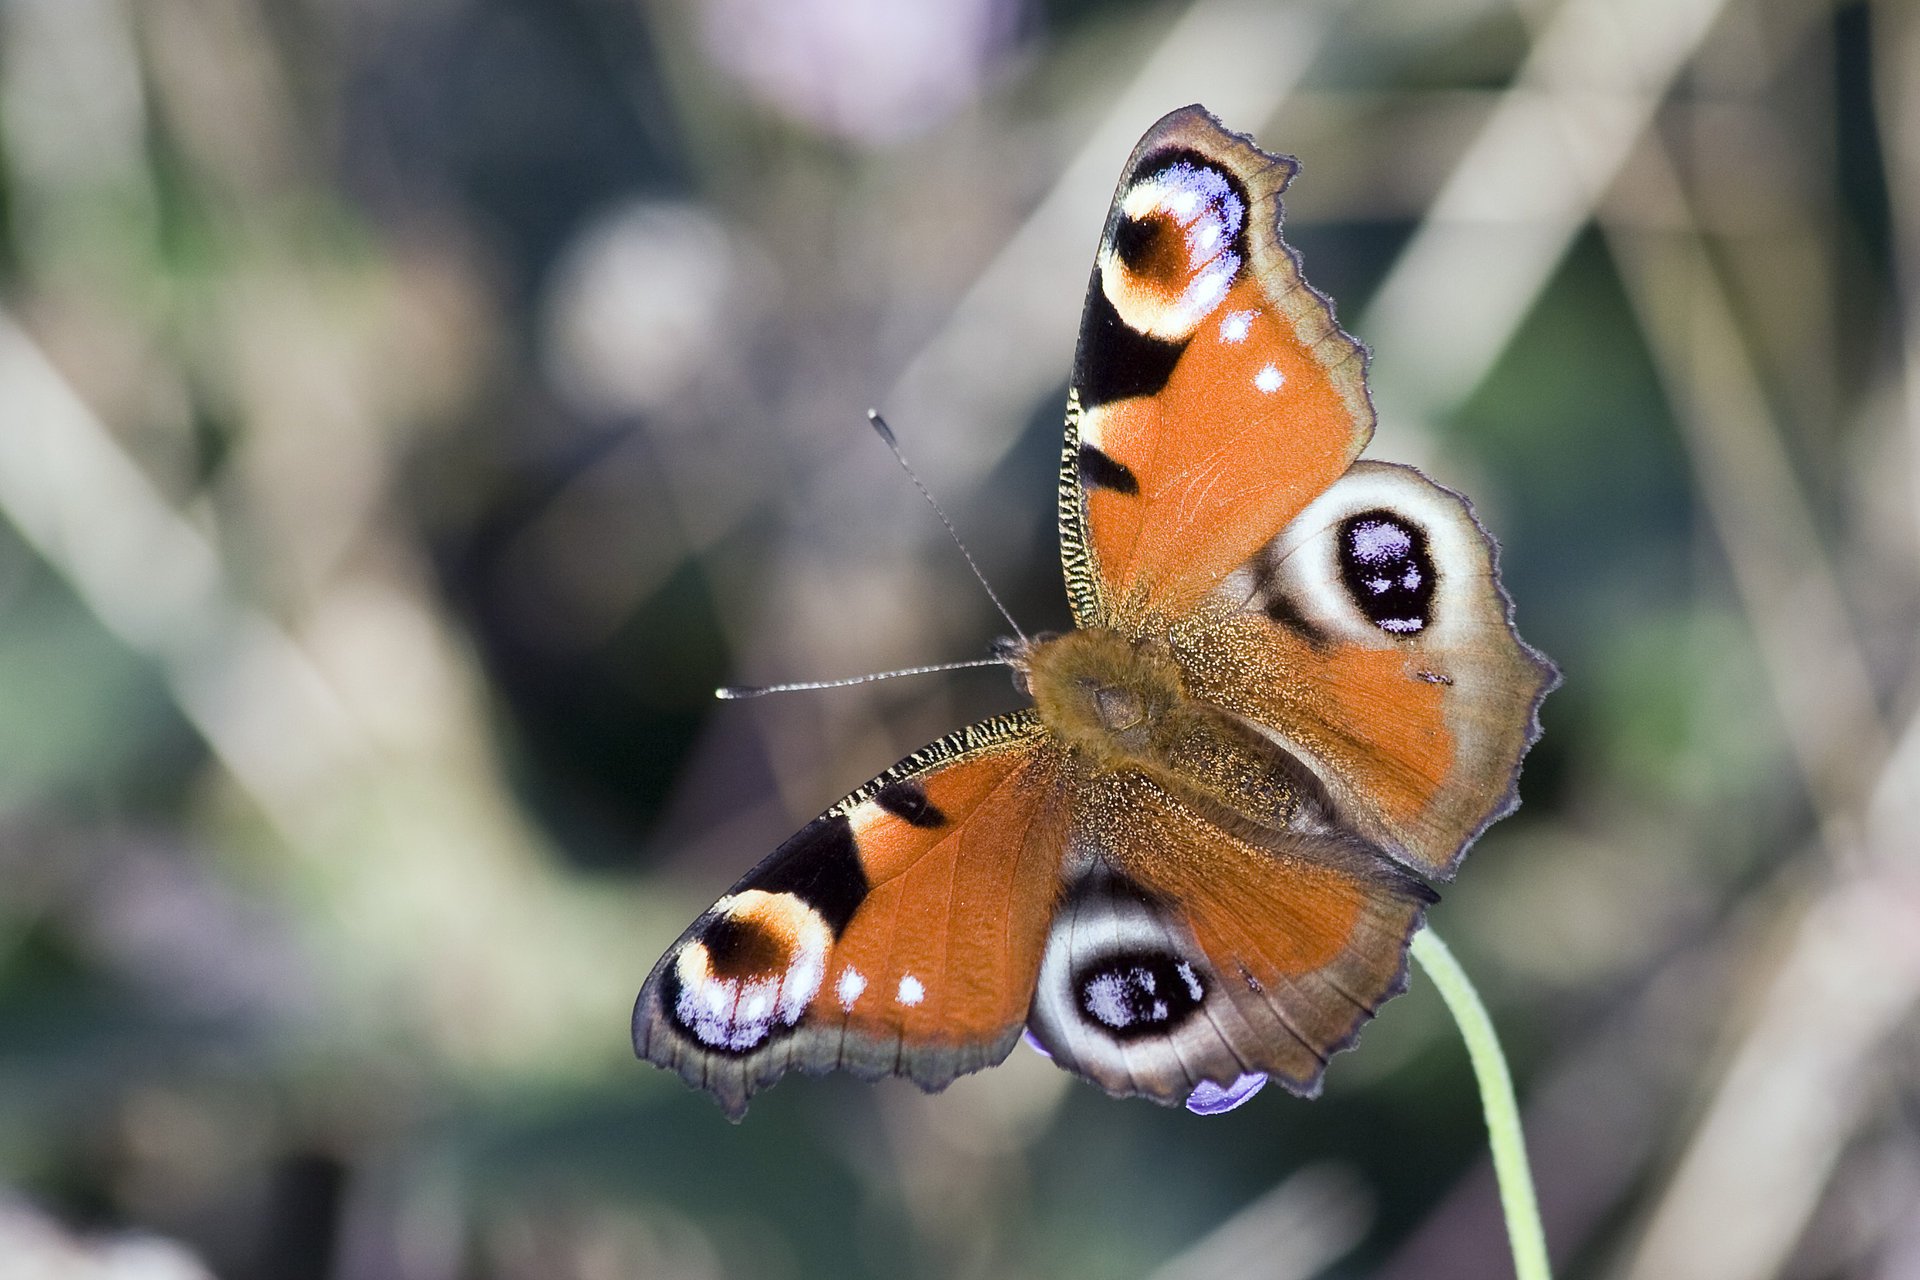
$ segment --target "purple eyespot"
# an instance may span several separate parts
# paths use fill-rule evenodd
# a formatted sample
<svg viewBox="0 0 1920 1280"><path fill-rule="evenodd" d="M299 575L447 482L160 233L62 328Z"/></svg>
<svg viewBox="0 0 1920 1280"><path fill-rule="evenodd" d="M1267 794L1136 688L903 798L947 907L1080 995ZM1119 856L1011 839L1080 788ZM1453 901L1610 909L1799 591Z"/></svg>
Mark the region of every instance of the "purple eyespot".
<svg viewBox="0 0 1920 1280"><path fill-rule="evenodd" d="M1028 1047L1041 1056L1051 1061L1053 1056L1045 1047L1030 1029L1023 1030L1023 1041Z"/></svg>
<svg viewBox="0 0 1920 1280"><path fill-rule="evenodd" d="M1257 1072L1239 1076L1230 1086L1223 1087L1210 1081L1204 1081L1194 1088L1185 1104L1188 1110L1198 1115L1211 1115L1224 1114L1247 1102L1267 1083L1268 1075Z"/></svg>

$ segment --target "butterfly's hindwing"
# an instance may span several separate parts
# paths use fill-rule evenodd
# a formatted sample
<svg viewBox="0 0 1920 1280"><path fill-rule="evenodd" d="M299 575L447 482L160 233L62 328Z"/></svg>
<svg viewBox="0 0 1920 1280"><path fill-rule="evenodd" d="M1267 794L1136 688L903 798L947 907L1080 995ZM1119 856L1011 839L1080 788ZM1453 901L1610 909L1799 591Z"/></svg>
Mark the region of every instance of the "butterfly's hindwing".
<svg viewBox="0 0 1920 1280"><path fill-rule="evenodd" d="M1191 665L1195 696L1243 716L1300 760L1321 779L1345 825L1426 875L1449 876L1473 838L1512 807L1519 762L1538 735L1537 708L1558 677L1550 663L1520 640L1512 625L1510 603L1498 580L1494 545L1464 499L1406 466L1364 461L1318 498L1223 586L1216 600L1224 613L1202 612L1177 632L1176 646L1207 659Z"/></svg>
<svg viewBox="0 0 1920 1280"><path fill-rule="evenodd" d="M1144 778L1110 775L1092 782L1076 799L1075 855L1079 869L1047 939L1030 1029L1056 1062L1117 1095L1144 1095L1169 1104L1187 1101L1204 1085L1225 1088L1254 1075L1271 1076L1298 1094L1317 1092L1328 1057L1352 1043L1360 1028L1405 982L1405 947L1433 894L1351 839L1272 832L1257 846L1224 830Z"/></svg>

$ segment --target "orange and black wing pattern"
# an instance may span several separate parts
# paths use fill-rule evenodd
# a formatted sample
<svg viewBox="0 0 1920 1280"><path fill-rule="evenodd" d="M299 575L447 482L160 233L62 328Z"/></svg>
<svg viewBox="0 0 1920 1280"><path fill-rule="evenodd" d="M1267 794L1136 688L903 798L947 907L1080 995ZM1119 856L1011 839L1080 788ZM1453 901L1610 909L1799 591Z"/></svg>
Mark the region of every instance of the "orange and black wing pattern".
<svg viewBox="0 0 1920 1280"><path fill-rule="evenodd" d="M1073 372L1060 492L1063 551L1070 599L1078 625L1130 627L1185 614L1347 469L1371 436L1374 417L1364 386L1365 349L1336 326L1330 303L1304 283L1295 254L1280 237L1281 194L1297 167L1292 159L1266 154L1195 106L1171 113L1147 132L1125 167L1104 229L1087 298Z"/></svg>
<svg viewBox="0 0 1920 1280"><path fill-rule="evenodd" d="M1358 841L1334 834L1268 833L1255 842L1231 833L1140 774L1099 775L1077 792L1073 876L1046 948L1033 1007L1031 1031L1056 1062L1119 1096L1139 1095L1204 1111L1206 1098L1243 1100L1247 1087L1271 1077L1304 1096L1317 1093L1328 1057L1349 1045L1383 1002L1406 986L1406 947L1434 894Z"/></svg>
<svg viewBox="0 0 1920 1280"><path fill-rule="evenodd" d="M1181 622L1172 633L1194 696L1238 714L1301 761L1325 786L1344 827L1423 874L1448 878L1480 831L1514 807L1520 761L1539 734L1537 708L1559 678L1552 664L1518 637L1497 571L1496 548L1464 499L1408 466L1362 461L1317 499L1218 591L1209 606Z"/></svg>
<svg viewBox="0 0 1920 1280"><path fill-rule="evenodd" d="M964 729L902 761L805 827L700 916L656 965L636 1001L633 1026L635 1052L712 1094L733 1119L743 1115L751 1094L795 1068L816 1073L841 1067L870 1078L894 1073L931 1089L1005 1058L1021 1032L1054 906L1067 837L1060 759L1030 713L1014 713Z"/></svg>

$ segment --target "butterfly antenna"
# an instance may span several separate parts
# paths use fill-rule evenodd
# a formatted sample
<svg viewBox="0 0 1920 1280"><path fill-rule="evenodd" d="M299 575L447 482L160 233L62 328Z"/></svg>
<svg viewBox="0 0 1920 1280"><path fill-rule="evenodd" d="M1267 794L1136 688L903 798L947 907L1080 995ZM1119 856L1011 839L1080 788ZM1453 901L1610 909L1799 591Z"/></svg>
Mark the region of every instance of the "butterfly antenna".
<svg viewBox="0 0 1920 1280"><path fill-rule="evenodd" d="M892 430L877 410L869 409L867 417L875 431L890 450L909 478L934 511L992 602L1023 643L1028 643L1028 638L992 587L960 537L955 527L929 489L917 474L900 448Z"/></svg>
<svg viewBox="0 0 1920 1280"><path fill-rule="evenodd" d="M740 700L781 692L838 688L898 677L982 667L1011 665L1005 657L990 658L926 665L830 680L794 682L760 686L727 686L716 689L715 696L723 700Z"/></svg>

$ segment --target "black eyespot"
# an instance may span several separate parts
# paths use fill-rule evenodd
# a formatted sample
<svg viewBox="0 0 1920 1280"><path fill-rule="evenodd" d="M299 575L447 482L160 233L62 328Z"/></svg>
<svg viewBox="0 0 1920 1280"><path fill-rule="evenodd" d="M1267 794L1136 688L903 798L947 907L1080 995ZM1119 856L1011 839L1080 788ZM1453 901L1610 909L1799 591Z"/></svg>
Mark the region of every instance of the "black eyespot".
<svg viewBox="0 0 1920 1280"><path fill-rule="evenodd" d="M1118 1041L1169 1033L1200 1008L1206 993L1202 978L1190 962L1166 952L1132 951L1108 955L1079 970L1072 979L1078 1011L1086 1024Z"/></svg>
<svg viewBox="0 0 1920 1280"><path fill-rule="evenodd" d="M1238 177L1209 157L1188 148L1174 147L1157 153L1143 162L1137 171L1163 181L1174 179L1205 195L1208 204L1218 211L1232 227L1231 239L1219 247L1245 257L1247 250L1247 222L1253 203L1247 190ZM1115 230L1115 247L1126 261L1126 250L1119 240L1126 224L1135 221L1123 218L1123 227Z"/></svg>
<svg viewBox="0 0 1920 1280"><path fill-rule="evenodd" d="M1338 543L1341 575L1353 601L1365 616L1383 631L1402 637L1417 634L1430 625L1437 578L1424 530L1387 510L1374 510L1349 517L1338 529Z"/></svg>
<svg viewBox="0 0 1920 1280"><path fill-rule="evenodd" d="M949 822L947 816L930 801L923 786L910 780L898 780L882 787L874 797L875 802L883 809L913 826L920 828L937 828Z"/></svg>

